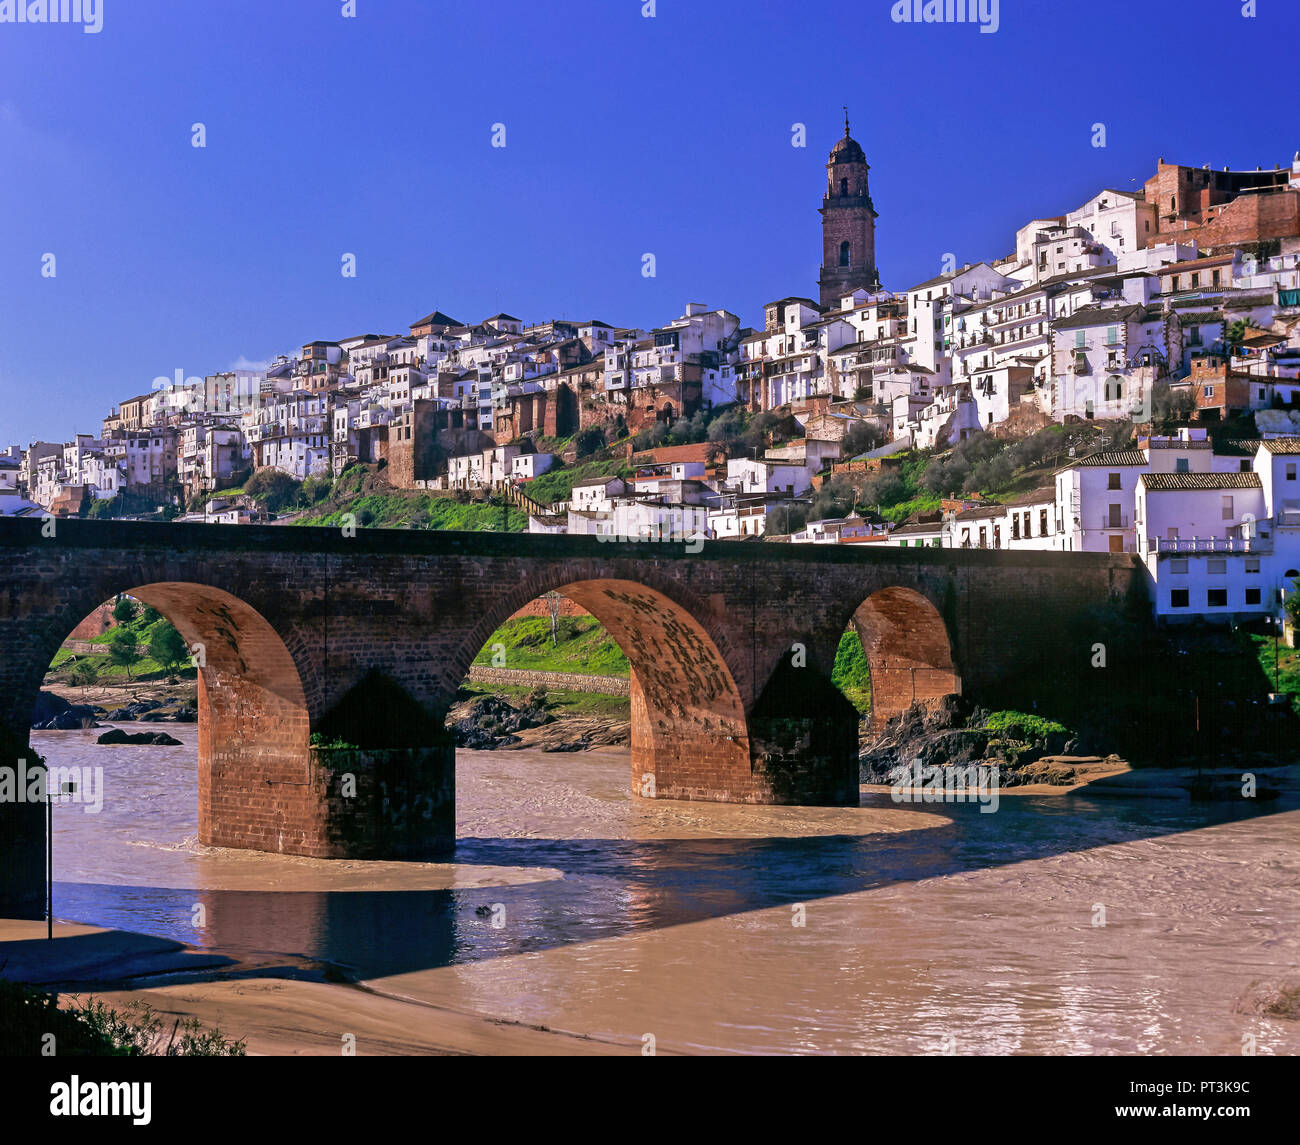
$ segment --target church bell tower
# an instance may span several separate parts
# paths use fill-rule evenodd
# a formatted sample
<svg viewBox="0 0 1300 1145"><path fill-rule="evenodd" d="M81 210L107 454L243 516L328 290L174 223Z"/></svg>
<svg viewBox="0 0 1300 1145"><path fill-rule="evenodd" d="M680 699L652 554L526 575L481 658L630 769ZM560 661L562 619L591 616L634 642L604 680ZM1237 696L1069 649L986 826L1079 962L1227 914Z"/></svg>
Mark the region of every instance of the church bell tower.
<svg viewBox="0 0 1300 1145"><path fill-rule="evenodd" d="M840 298L856 289L875 289L879 283L875 259L875 212L868 188L868 166L862 147L850 136L848 114L845 108L845 135L832 148L827 166L828 181L826 194L820 211L823 229L823 255L819 281L820 303L823 308L836 308Z"/></svg>

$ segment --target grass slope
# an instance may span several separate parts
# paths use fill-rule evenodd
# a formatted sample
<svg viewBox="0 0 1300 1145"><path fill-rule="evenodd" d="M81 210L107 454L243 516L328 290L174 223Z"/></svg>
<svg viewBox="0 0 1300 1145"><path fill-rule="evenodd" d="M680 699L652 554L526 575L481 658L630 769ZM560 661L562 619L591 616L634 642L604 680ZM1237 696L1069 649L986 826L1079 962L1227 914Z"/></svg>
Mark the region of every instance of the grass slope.
<svg viewBox="0 0 1300 1145"><path fill-rule="evenodd" d="M508 621L492 635L475 659L474 664L518 670L627 677L629 673L628 661L617 644L594 617L560 617L558 624L557 644L553 646L550 640L550 619L545 617L524 617Z"/></svg>

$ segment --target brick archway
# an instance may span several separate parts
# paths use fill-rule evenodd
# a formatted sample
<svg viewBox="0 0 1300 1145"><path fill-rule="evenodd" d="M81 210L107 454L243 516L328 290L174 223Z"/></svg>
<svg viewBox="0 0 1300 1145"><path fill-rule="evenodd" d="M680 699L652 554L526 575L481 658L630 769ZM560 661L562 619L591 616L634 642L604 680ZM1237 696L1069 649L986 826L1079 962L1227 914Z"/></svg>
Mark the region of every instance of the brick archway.
<svg viewBox="0 0 1300 1145"><path fill-rule="evenodd" d="M205 584L177 581L123 587L119 590L90 589L103 601L121 591L153 608L173 624L192 651L198 667L198 806L199 842L209 845L305 854L315 850L312 825L319 812L310 793L309 714L297 663L279 634L255 608L228 592ZM54 647L38 654L50 658L64 637L51 627ZM31 695L33 705L44 668L33 664L35 679Z"/></svg>
<svg viewBox="0 0 1300 1145"><path fill-rule="evenodd" d="M961 681L954 659L951 638L943 618L935 604L919 591L896 585L876 590L856 609L850 621L863 646L870 671L872 722L887 720L904 712L913 702L961 691Z"/></svg>
<svg viewBox="0 0 1300 1145"><path fill-rule="evenodd" d="M631 769L633 791L654 797L705 800L731 799L754 785L743 698L727 662L703 625L680 602L641 582L612 578L558 582L556 590L594 616L621 648L631 667ZM481 646L465 649L466 668ZM486 620L475 629L485 639Z"/></svg>

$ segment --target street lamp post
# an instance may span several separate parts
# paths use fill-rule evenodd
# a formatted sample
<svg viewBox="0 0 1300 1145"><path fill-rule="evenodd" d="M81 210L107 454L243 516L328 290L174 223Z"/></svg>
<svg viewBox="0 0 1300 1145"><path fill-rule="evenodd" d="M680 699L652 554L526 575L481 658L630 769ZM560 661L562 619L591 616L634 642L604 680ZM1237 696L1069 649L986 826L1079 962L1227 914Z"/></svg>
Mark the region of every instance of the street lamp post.
<svg viewBox="0 0 1300 1145"><path fill-rule="evenodd" d="M49 769L47 765L45 774L46 778L45 789L47 808L47 940L53 940L53 886L52 863L52 814L53 798L49 786Z"/></svg>
<svg viewBox="0 0 1300 1145"><path fill-rule="evenodd" d="M47 809L47 940L53 940L53 878L52 855L53 832L52 809L55 795L50 788L48 763L45 767L45 789ZM77 789L75 781L66 781L61 788L61 795L74 795Z"/></svg>

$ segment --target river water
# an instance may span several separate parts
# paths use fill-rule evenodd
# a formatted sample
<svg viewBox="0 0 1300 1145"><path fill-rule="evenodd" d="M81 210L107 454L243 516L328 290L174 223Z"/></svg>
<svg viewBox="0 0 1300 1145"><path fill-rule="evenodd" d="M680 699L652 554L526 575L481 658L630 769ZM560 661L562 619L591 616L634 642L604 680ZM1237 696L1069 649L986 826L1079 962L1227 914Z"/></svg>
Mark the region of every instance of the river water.
<svg viewBox="0 0 1300 1145"><path fill-rule="evenodd" d="M770 808L634 800L628 793L627 753L460 752L458 759L458 849L454 864L331 862L198 846L195 727L166 725L183 747L98 747L94 732L33 732L33 746L55 764L104 768L104 807L97 815L69 803L55 808L55 914L61 919L138 931L268 964L330 963L383 992L459 1010L634 1044L650 1033L662 1051L725 1052L1240 1054L1247 1034L1260 1054L1300 1052L1300 1023L1236 1012L1235 1001L1252 982L1295 975L1300 958L1300 811L1262 805L1193 804L1176 800L1004 795L994 815L970 805L902 807L874 794L855 809Z"/></svg>

